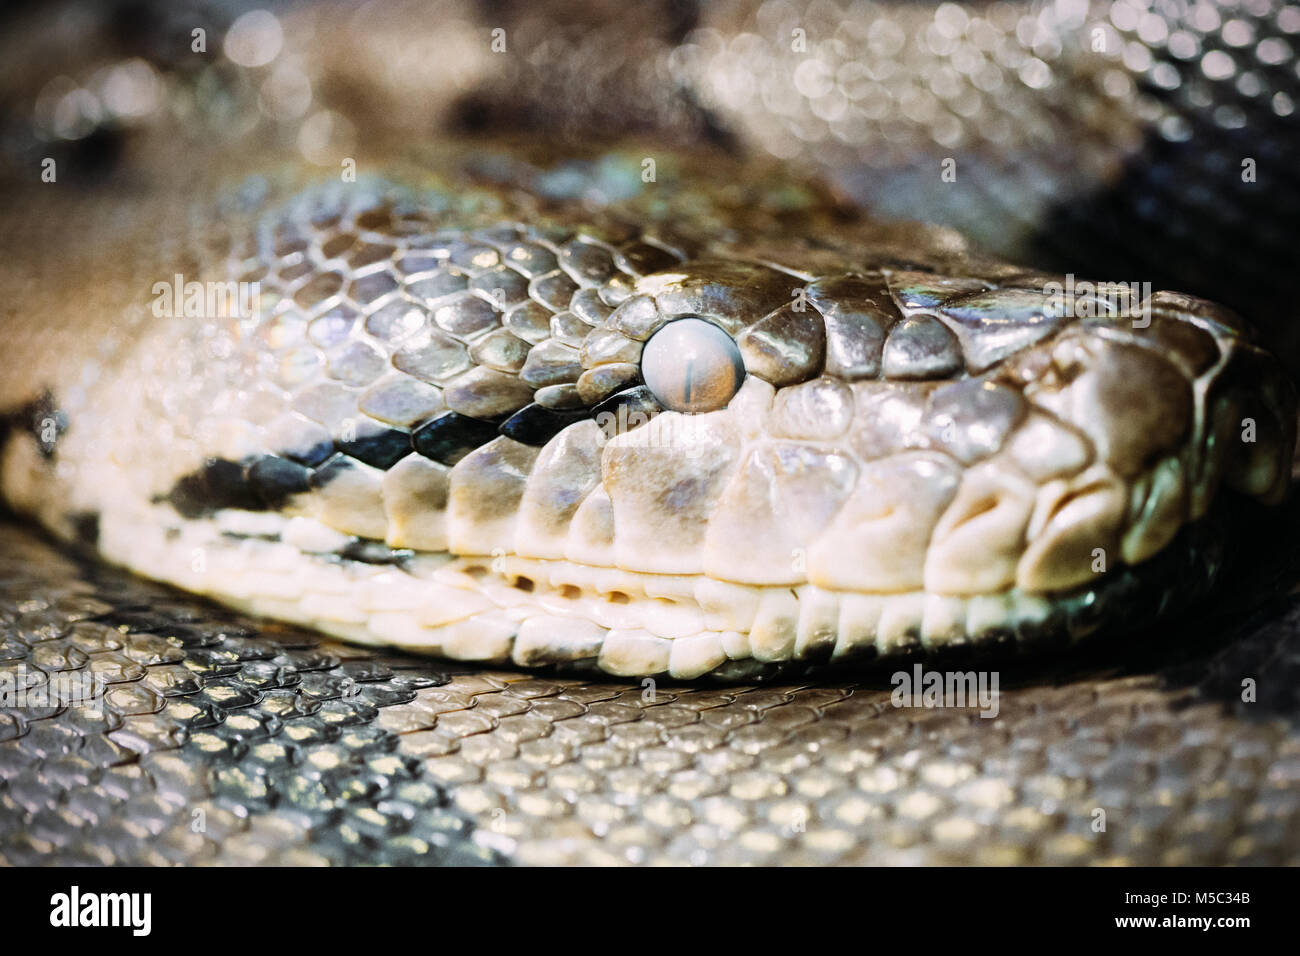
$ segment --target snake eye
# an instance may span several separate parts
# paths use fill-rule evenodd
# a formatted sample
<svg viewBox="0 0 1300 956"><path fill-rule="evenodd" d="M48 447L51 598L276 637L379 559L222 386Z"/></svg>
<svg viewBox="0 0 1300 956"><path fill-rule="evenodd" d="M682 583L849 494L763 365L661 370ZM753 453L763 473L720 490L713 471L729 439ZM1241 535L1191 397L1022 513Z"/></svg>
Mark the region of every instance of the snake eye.
<svg viewBox="0 0 1300 956"><path fill-rule="evenodd" d="M699 318L683 318L671 322L659 329L644 346L641 361L642 378L657 400L665 407L678 412L708 412L724 407L740 387L746 372L739 349L731 336L714 324Z"/></svg>

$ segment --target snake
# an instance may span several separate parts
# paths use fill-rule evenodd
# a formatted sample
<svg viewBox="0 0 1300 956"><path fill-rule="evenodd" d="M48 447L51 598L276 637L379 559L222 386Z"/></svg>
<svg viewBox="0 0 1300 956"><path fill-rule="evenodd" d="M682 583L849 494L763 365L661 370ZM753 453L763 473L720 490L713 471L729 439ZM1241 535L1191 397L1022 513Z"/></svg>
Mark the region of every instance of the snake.
<svg viewBox="0 0 1300 956"><path fill-rule="evenodd" d="M1151 100L1152 89L1177 87L1152 46L1199 63L1205 78L1280 82L1297 19L1289 6L1234 19L1198 8L1089 3L1043 7L743 3L617 16L596 4L580 17L562 2L538 18L513 7L438 5L439 28L417 30L428 10L312 5L275 15L253 10L228 27L220 70L137 59L40 92L34 153L20 144L12 164L49 152L58 178L8 195L3 276L9 368L0 395L8 416L0 483L10 508L109 563L243 612L366 645L486 666L735 685L818 668L973 654L993 668L1103 634L1132 634L1203 598L1225 574L1224 548L1239 514L1266 515L1286 499L1295 451L1294 349L1280 278L1224 289L1175 238L1123 260L1109 247L1084 264L1148 263L1155 279L1056 271L1089 237L1062 237L1044 200L1119 182L1150 129L1177 146L1211 113L1220 132L1242 126L1188 79L1186 101ZM125 168L95 182L104 135L130 153ZM1263 126L1262 162L1293 145L1278 128ZM1281 88L1264 106L1270 120L1290 116ZM1227 52L1248 47L1262 66L1252 75ZM1007 202L1006 182L1018 173L1035 187ZM176 163L176 150L203 150L202 163ZM1076 155L1061 158L1062 135L1078 137ZM1100 44L1083 57L1077 32ZM1087 139L1103 128L1122 144Z"/></svg>

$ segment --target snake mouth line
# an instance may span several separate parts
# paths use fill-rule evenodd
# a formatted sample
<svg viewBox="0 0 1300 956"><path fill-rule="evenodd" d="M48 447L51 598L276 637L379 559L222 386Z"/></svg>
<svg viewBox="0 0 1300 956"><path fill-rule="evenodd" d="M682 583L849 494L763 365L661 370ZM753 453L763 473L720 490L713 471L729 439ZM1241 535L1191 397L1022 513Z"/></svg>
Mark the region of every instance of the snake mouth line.
<svg viewBox="0 0 1300 956"><path fill-rule="evenodd" d="M384 644L455 659L683 680L754 681L819 667L867 672L878 663L922 658L940 662L969 658L994 663L1059 654L1075 643L1134 632L1201 601L1222 573L1227 529L1218 519L1183 529L1177 546L1136 568L1105 575L1095 585L1044 596L1010 591L964 598L920 592L892 594L834 593L813 586L754 588L694 575L657 575L502 555L469 557L392 550L304 526L304 520L226 511L212 519L188 520L158 536L142 535L140 521L108 529L99 546L111 560L259 615L300 623L363 644Z"/></svg>

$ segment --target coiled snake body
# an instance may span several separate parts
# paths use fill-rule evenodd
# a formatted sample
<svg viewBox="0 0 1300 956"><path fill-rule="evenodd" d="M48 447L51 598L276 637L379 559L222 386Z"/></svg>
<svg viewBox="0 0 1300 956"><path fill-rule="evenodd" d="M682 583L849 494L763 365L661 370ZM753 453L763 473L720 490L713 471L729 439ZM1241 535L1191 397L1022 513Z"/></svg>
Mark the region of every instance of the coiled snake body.
<svg viewBox="0 0 1300 956"><path fill-rule="evenodd" d="M197 183L172 181L156 155L138 161L159 186L122 198L50 195L12 201L6 249L11 342L2 403L13 411L0 476L8 502L63 537L87 540L109 561L244 610L346 638L459 660L676 678L756 679L786 666L972 648L998 663L1015 651L1136 625L1205 591L1221 570L1216 519L1232 496L1279 503L1289 486L1296 399L1287 374L1234 313L1197 296L1004 264L945 228L872 221L835 193L765 160L670 141L699 126L664 109L664 143L633 139L554 150L497 141L414 140L387 116L347 154L322 145L324 173L285 167L273 147L208 162ZM745 115L740 135L793 159L822 138L815 128L776 148L767 123L795 109L782 100L765 114L739 96L736 76L753 64L726 58L728 13L673 54L698 99L719 115ZM846 148L867 149L869 105L839 73L845 112L832 110L822 73L795 65L791 81ZM905 49L908 35L980 37L980 23L943 7L934 21L844 16L874 49ZM556 100L527 85L536 57L483 84L524 82L518 101ZM823 154L848 190L862 198L860 166ZM416 100L393 69L379 83L398 105ZM594 108L578 100L561 109L557 130ZM1046 82L1031 62L1016 67L1029 89ZM767 6L760 20L786 26Z"/></svg>

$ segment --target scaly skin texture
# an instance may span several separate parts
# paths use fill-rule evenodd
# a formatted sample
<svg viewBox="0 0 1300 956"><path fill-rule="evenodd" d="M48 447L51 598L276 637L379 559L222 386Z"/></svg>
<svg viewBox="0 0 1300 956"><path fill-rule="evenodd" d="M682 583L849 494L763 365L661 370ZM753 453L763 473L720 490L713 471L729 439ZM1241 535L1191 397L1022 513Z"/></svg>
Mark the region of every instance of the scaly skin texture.
<svg viewBox="0 0 1300 956"><path fill-rule="evenodd" d="M627 11L563 13L450 5L366 8L363 23L326 6L286 14L279 86L264 86L271 68L235 68L218 52L223 26L208 13L151 18L125 48L98 34L72 45L66 32L10 30L0 68L5 94L3 275L7 369L0 385L11 428L4 480L61 535L91 537L96 522L70 500L147 510L109 530L125 554L152 555L149 572L250 603L238 582L304 567L295 548L277 569L249 562L274 547L246 536L279 530L262 511L218 536L192 481L178 498L196 517L168 516L184 546L149 537L170 504L140 501L144 487L167 495L206 458L173 437L220 408L161 406L127 370L147 357L165 370L200 322L159 323L146 311L153 282L228 274L227 235L247 237L258 219L352 154L363 171L418 191L438 169L453 197L468 193L465 167L506 219L535 222L539 206L526 193L572 190L568 157L597 158L627 128L655 134L619 161L634 171L655 156L661 185L671 182L668 144L727 138L820 168L869 206L959 225L1000 250L1083 275L1191 289L1238 306L1291 362L1293 244L1283 241L1294 204L1289 64L1270 59L1296 30L1294 7L1142 17L1133 4L1088 4L1086 14L1125 39L1098 60L1074 51L1080 11L1022 32L1022 4L967 9L779 4L710 8L693 21ZM1294 508L1272 519L1268 548L1245 553L1249 573L1220 587L1221 614L1142 628L1118 648L1090 645L1027 674L1002 669L1001 719L972 720L968 709L900 709L889 700L889 668L863 681L715 689L561 677L393 656L229 613L101 566L74 563L22 529L3 528L1 673L43 688L60 676L93 676L92 708L62 701L0 710L0 857L6 862L471 862L492 844L527 862L1294 863L1297 858L1294 610ZM697 236L745 257L754 236L817 238L835 269L924 271L1005 282L1010 274L943 229L866 227L798 174L691 148L677 208L658 223L696 222ZM119 126L106 112L95 135L63 141L33 102L57 74L100 90L98 70L132 54L149 56L179 104ZM1180 535L1110 600L1081 590L1073 631L1093 627L1092 605L1133 624L1125 607L1178 606L1218 574L1222 528L1211 528L1196 546ZM1242 377L1188 373L1216 389L1287 404L1216 309L1170 300L1178 344L1160 358L1196 368L1207 335L1224 368L1245 361ZM462 118L491 127L493 110L533 135L508 147L432 145L413 166L381 159ZM1175 460L1198 462L1250 491L1267 481L1217 436L1240 433L1193 417ZM348 579L302 606L319 566L283 582L293 618L339 622L360 593ZM579 166L577 225L588 224L611 184L602 164ZM503 568L533 581L530 593L509 574L496 593L520 597L551 586L536 567L500 553ZM210 27L209 56L194 56L167 31L194 18ZM177 381L210 382L215 356L201 343ZM834 82L786 48L797 24ZM802 253L779 261L800 288L819 276ZM61 178L33 193L33 169L53 153ZM1128 345L1158 334L1125 328L1084 342ZM302 113L285 107L299 70L313 95ZM270 188L229 191L250 169L263 167ZM316 533L357 559L387 552ZM869 83L843 64L859 56L881 64ZM486 30L506 27L510 55L491 53ZM953 154L959 176L935 189L940 160ZM800 653L834 653L813 626ZM1215 493L1209 515L1230 516L1231 491ZM711 673L765 673L740 657ZM630 212L651 223L664 189ZM1258 182L1241 179L1243 155L1259 160ZM104 132L123 152L104 170ZM487 830L478 841L447 799ZM52 426L55 459L34 455ZM487 559L471 589L499 576ZM207 814L208 833L193 833L193 811ZM1253 621L1241 616L1273 587Z"/></svg>
<svg viewBox="0 0 1300 956"><path fill-rule="evenodd" d="M1143 601L1154 606L1186 591L1189 582L1143 582L1148 563L1211 509L1221 488L1274 503L1284 494L1293 447L1294 397L1278 367L1229 312L1186 296L1125 288L1062 292L1068 280L971 258L947 233L872 225L816 193L750 175L749 197L707 191L688 160L666 157L664 182L613 154L602 165L603 188L624 198L583 206L506 188L527 178L479 188L392 163L384 177L306 187L253 176L217 202L226 223L195 219L197 296L176 275L106 309L108 342L83 323L63 373L22 356L33 421L47 426L16 437L4 457L3 484L12 503L65 533L94 526L93 542L110 561L240 607L351 638L466 660L593 666L614 674L747 677L781 664L1006 641L1032 645L1118 623ZM736 396L701 415L665 411L641 381L641 350L668 321L703 318L734 338L747 374Z"/></svg>
<svg viewBox="0 0 1300 956"><path fill-rule="evenodd" d="M533 865L1128 864L1296 864L1300 814L1296 599L1269 605L1269 619L1233 625L1239 609L1206 622L1217 635L1207 646L1182 625L1122 667L1088 647L1043 669L1001 670L998 694L968 708L895 707L888 673L759 686L720 687L559 676L383 653L228 611L93 561L72 560L26 528L0 525L0 678L26 671L31 704L0 711L0 859L9 864L437 865L509 860ZM1243 674L1258 677L1258 698L1241 701ZM83 679L98 689L89 700L67 700Z"/></svg>

